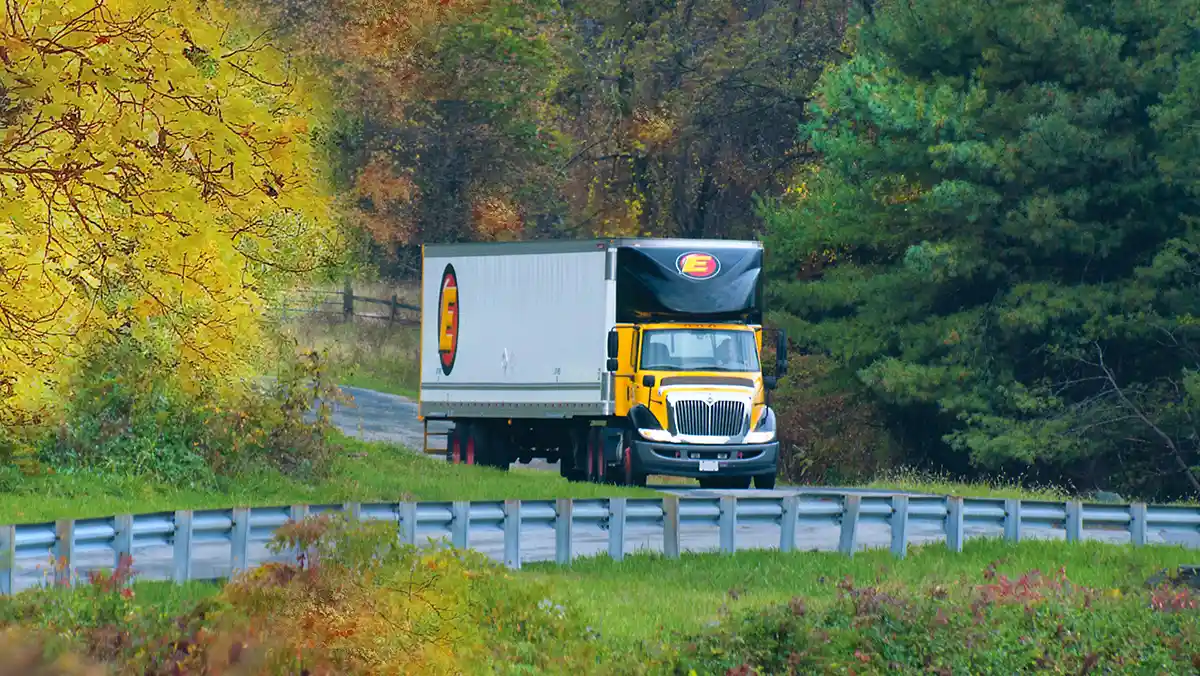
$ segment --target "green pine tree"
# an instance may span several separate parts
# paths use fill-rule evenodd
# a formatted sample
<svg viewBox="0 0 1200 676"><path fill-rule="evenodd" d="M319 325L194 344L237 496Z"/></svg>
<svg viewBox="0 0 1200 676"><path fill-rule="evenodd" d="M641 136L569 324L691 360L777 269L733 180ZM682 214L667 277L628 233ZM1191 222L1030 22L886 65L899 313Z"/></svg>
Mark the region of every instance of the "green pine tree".
<svg viewBox="0 0 1200 676"><path fill-rule="evenodd" d="M782 200L761 205L776 282L770 292L776 318L803 347L829 354L886 408L890 425L915 458L957 468L1023 469L1072 480L1082 489L1109 487L1145 495L1200 494L1200 129L1200 0L993 0L906 0L881 2L856 36L856 56L826 73L814 95L814 120L800 131L824 160Z"/></svg>

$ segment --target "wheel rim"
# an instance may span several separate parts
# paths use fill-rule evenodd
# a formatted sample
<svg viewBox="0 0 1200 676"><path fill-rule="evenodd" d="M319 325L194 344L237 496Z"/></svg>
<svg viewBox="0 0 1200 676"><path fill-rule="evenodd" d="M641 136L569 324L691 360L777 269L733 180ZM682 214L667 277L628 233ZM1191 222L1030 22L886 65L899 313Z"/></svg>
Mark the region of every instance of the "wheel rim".
<svg viewBox="0 0 1200 676"><path fill-rule="evenodd" d="M450 435L450 457L452 464L460 464L462 460L462 454L461 441L456 429Z"/></svg>
<svg viewBox="0 0 1200 676"><path fill-rule="evenodd" d="M466 445L466 464L473 465L475 464L475 436L472 432L468 437Z"/></svg>
<svg viewBox="0 0 1200 676"><path fill-rule="evenodd" d="M625 483L628 485L632 485L634 481L632 466L632 456L630 447L626 447L624 451L624 465Z"/></svg>
<svg viewBox="0 0 1200 676"><path fill-rule="evenodd" d="M586 466L586 477L588 480L592 480L596 479L595 449L592 440L592 436L589 430L589 432L585 443L586 447L587 468Z"/></svg>
<svg viewBox="0 0 1200 676"><path fill-rule="evenodd" d="M602 438L598 427L594 435L594 445L596 449L597 467L597 473L600 481L603 482L606 477L606 464L604 456L604 450L601 442Z"/></svg>

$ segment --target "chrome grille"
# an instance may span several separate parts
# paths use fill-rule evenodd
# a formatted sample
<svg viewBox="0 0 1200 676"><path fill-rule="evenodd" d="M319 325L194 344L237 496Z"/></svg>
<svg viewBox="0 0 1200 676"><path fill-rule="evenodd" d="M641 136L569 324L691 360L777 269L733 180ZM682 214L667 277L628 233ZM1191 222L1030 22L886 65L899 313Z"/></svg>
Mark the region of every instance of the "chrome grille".
<svg viewBox="0 0 1200 676"><path fill-rule="evenodd" d="M673 415L676 434L691 436L738 436L742 433L746 423L745 404L737 401L717 401L710 404L699 400L679 400L673 404Z"/></svg>

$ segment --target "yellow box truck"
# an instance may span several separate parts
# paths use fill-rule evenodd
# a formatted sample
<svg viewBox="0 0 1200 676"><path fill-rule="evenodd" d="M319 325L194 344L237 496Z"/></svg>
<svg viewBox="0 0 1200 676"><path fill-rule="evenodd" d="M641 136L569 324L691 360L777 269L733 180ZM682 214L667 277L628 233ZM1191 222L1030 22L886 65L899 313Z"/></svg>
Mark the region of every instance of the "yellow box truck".
<svg viewBox="0 0 1200 676"><path fill-rule="evenodd" d="M427 245L423 247L420 412L423 419L451 421L446 453L450 462L505 468L537 458L559 463L560 473L571 480L643 485L648 475L692 477L711 488L773 488L779 462L774 415L767 395L786 370L786 338L777 332L775 376L763 374L763 247L758 241L630 239Z"/></svg>

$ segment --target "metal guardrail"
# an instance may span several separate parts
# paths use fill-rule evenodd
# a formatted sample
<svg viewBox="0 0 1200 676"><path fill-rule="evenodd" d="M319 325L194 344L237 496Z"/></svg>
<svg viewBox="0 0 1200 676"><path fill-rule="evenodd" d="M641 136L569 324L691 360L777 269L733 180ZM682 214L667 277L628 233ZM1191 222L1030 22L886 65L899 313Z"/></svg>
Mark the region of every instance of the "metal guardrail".
<svg viewBox="0 0 1200 676"><path fill-rule="evenodd" d="M798 524L839 527L837 551L850 556L856 551L860 525L877 524L890 528L890 549L897 557L905 557L913 524L939 527L950 550L961 552L968 528L983 526L1002 527L1006 541L1020 540L1022 526L1062 528L1067 541L1081 541L1087 529L1127 532L1133 546L1147 545L1149 528L1200 534L1200 508L1136 504L1120 505L953 497L877 496L801 493L782 497L667 497L660 499L616 498L542 501L349 503L344 504L171 512L0 526L0 594L12 594L19 564L34 559L56 559L55 583L72 584L75 556L87 553L111 553L114 565L137 548L173 547L171 578L178 582L214 578L193 575L193 546L213 543L229 545L231 570L235 573L250 567L250 544L268 542L276 529L286 522L325 512L345 512L358 519L396 522L402 543L448 538L453 546L466 548L472 535L490 532L503 537L503 562L513 568L520 568L523 541L554 534L554 561L565 565L573 559L574 527L590 526L608 531L607 554L617 561L626 556L626 529L636 527L660 529L665 557L679 558L682 528L717 529L720 552L736 552L738 526L748 524L779 525L778 550L795 551Z"/></svg>

